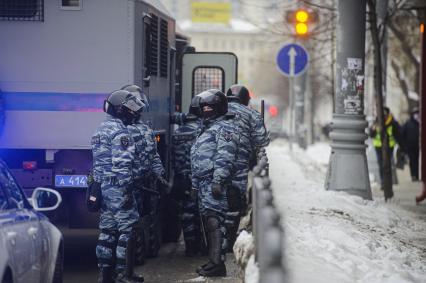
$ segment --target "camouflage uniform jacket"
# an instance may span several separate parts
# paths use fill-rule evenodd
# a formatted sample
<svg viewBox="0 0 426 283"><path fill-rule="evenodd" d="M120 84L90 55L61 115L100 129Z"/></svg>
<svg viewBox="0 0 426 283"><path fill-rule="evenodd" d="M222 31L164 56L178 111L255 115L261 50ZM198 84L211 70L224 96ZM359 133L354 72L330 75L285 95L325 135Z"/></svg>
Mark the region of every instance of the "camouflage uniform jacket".
<svg viewBox="0 0 426 283"><path fill-rule="evenodd" d="M236 122L223 116L206 124L206 127L201 135L197 139L191 149L191 161L192 181L193 187L198 189L200 181L208 180L212 183L225 184L230 183L232 176L236 169L236 163L238 148L239 143L240 145L240 134L238 128L234 126Z"/></svg>
<svg viewBox="0 0 426 283"><path fill-rule="evenodd" d="M172 162L175 174L183 176L190 176L191 172L191 163L190 156L191 148L197 138L201 132L202 128L202 123L201 119L198 119L187 122L179 127L172 136L173 155Z"/></svg>
<svg viewBox="0 0 426 283"><path fill-rule="evenodd" d="M236 115L236 120L238 122L242 136L242 146L241 148L246 150L250 153L254 150L268 145L270 141L269 135L265 127L263 120L261 116L257 111L235 101L230 101L228 105L228 111Z"/></svg>
<svg viewBox="0 0 426 283"><path fill-rule="evenodd" d="M106 120L102 122L93 135L91 140L91 144L93 156L93 173L95 181L100 183L109 178L115 178L118 185L123 186L129 185L132 181L132 170L135 151L134 143L126 127L121 120L108 114Z"/></svg>
<svg viewBox="0 0 426 283"><path fill-rule="evenodd" d="M142 122L138 122L138 123L128 126L129 131L131 134L134 140L136 148L136 154L135 163L133 171L135 178L141 178L149 176L159 177L164 176L165 172L164 168L161 161L160 157L157 151L157 144L153 130L146 124Z"/></svg>

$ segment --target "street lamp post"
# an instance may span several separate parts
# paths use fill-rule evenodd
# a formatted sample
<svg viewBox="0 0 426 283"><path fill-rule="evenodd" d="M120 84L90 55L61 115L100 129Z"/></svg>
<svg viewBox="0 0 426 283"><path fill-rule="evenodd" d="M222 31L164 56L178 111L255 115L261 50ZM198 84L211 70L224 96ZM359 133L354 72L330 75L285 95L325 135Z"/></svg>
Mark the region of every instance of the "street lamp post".
<svg viewBox="0 0 426 283"><path fill-rule="evenodd" d="M366 7L366 0L346 0L338 2L337 49L335 95L334 94L335 104L333 118L331 124L331 153L325 186L326 190L341 191L360 196L365 199L372 199L367 163L365 141L367 137L365 131L367 124L364 113L364 86Z"/></svg>

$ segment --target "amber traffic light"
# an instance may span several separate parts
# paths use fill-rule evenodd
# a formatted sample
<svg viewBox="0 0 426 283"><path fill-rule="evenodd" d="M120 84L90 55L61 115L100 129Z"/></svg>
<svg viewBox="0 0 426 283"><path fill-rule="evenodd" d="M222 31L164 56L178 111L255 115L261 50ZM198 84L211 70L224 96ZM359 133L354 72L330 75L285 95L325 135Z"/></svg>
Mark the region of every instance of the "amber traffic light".
<svg viewBox="0 0 426 283"><path fill-rule="evenodd" d="M295 26L295 31L297 35L306 35L308 32L308 24L309 14L307 11L303 10L297 10L295 14L296 21Z"/></svg>
<svg viewBox="0 0 426 283"><path fill-rule="evenodd" d="M311 28L311 25L317 21L317 13L314 11L300 8L296 10L288 11L286 15L286 21L292 25L294 32L295 35L301 37L307 36L310 32Z"/></svg>

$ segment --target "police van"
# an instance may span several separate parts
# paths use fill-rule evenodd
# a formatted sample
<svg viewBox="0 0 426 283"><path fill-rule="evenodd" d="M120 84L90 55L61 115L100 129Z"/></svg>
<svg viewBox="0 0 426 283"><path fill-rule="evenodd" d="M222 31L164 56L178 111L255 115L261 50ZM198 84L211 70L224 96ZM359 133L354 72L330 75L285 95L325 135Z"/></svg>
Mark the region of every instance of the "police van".
<svg viewBox="0 0 426 283"><path fill-rule="evenodd" d="M170 142L172 127L169 119L176 109L187 111L192 96L206 89L214 87L224 91L237 81L237 57L230 53L198 53L187 46L189 39L176 33L175 21L158 0L143 1L135 0L2 0L0 5L0 157L8 164L17 180L28 195L37 187L53 188L62 195L63 202L58 210L49 216L55 223L72 228L89 228L97 226L98 215L87 212L84 201L88 174L92 166L90 139L96 128L105 117L103 102L110 92L128 84L139 84L149 99L149 112L143 114L145 121L155 130L159 152L170 179L173 174L170 164Z"/></svg>

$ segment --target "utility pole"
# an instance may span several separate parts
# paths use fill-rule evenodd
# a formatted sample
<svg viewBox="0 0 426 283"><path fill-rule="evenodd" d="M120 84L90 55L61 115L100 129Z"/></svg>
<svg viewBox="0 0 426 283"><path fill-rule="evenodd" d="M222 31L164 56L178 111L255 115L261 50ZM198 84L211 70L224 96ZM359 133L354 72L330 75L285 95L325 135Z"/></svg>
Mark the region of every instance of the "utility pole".
<svg viewBox="0 0 426 283"><path fill-rule="evenodd" d="M378 26L382 28L379 30L380 34L379 38L380 42L380 53L382 66L383 100L386 105L387 89L387 64L388 42L387 22L388 20L388 0L378 0L376 4L377 16L377 20Z"/></svg>
<svg viewBox="0 0 426 283"><path fill-rule="evenodd" d="M372 199L365 149L367 136L365 132L367 125L364 113L364 81L366 10L366 0L347 0L338 2L337 46L335 102L333 118L331 124L331 156L325 186L326 190L342 191L368 199Z"/></svg>
<svg viewBox="0 0 426 283"><path fill-rule="evenodd" d="M293 142L295 134L295 118L294 120L295 112L295 103L294 86L295 64L295 58L297 54L293 47L289 49L288 55L290 59L289 64L290 71L289 84L289 101L290 107L289 120L290 124L289 131L289 147L292 152L293 146Z"/></svg>
<svg viewBox="0 0 426 283"><path fill-rule="evenodd" d="M421 165L420 178L423 184L423 198L426 193L426 36L425 32L426 18L426 9L419 12L421 16L421 67L420 76L421 74L420 83L420 130L420 148L421 156L420 161Z"/></svg>
<svg viewBox="0 0 426 283"><path fill-rule="evenodd" d="M381 145L382 164L380 164L382 172L382 186L384 193L385 201L386 201L394 196L393 189L391 154L389 143L389 135L387 134L383 107L384 103L383 87L384 83L383 72L382 51L380 35L380 31L378 23L379 20L377 14L375 1L371 0L367 0L369 10L372 42L374 51L374 62L375 66L374 73L375 90L377 117L379 127L376 130L380 131Z"/></svg>

